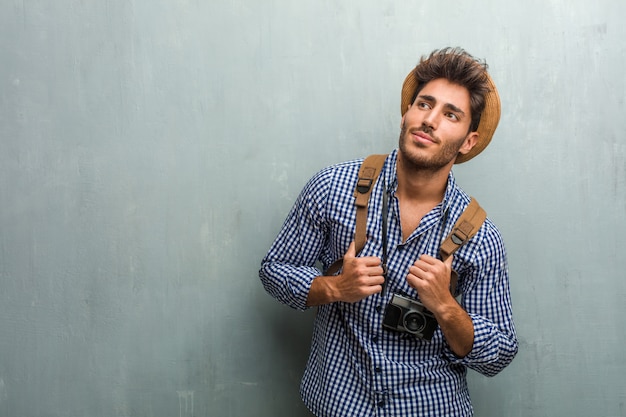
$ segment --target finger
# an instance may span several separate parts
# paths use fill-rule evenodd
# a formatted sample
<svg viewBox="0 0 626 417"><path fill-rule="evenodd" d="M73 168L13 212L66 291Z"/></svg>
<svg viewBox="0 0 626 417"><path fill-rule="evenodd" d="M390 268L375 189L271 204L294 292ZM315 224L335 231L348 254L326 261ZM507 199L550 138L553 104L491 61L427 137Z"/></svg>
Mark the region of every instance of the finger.
<svg viewBox="0 0 626 417"><path fill-rule="evenodd" d="M426 254L422 254L421 256L420 254L419 260L431 265L434 265L441 261L436 258Z"/></svg>
<svg viewBox="0 0 626 417"><path fill-rule="evenodd" d="M418 277L419 277L425 273L428 273L430 270L430 264L427 263L421 260L419 260L414 263L409 269L409 271Z"/></svg>
<svg viewBox="0 0 626 417"><path fill-rule="evenodd" d="M409 272L420 278L426 274L429 273L432 267L431 265L421 260L419 260L409 267Z"/></svg>
<svg viewBox="0 0 626 417"><path fill-rule="evenodd" d="M422 283L423 280L417 276L413 274L409 273L406 278L407 283L413 288L419 291L423 282Z"/></svg>
<svg viewBox="0 0 626 417"><path fill-rule="evenodd" d="M381 292L382 290L382 286L378 285L380 286L375 286L367 287L367 289L363 291L360 297L356 300L354 301L358 301L362 299Z"/></svg>
<svg viewBox="0 0 626 417"><path fill-rule="evenodd" d="M375 263L367 263L367 261L362 258L356 258L349 261L353 267L353 271L358 275L364 277L382 277L383 269L379 261Z"/></svg>
<svg viewBox="0 0 626 417"><path fill-rule="evenodd" d="M444 265L450 269L452 269L453 256L451 255L444 261Z"/></svg>
<svg viewBox="0 0 626 417"><path fill-rule="evenodd" d="M364 284L368 286L379 286L383 284L384 283L384 279L385 278L380 275L372 275L374 276L369 276L368 279L364 280Z"/></svg>
<svg viewBox="0 0 626 417"><path fill-rule="evenodd" d="M356 257L355 243L356 242L352 241L349 247L344 256L344 257L348 258L352 258Z"/></svg>
<svg viewBox="0 0 626 417"><path fill-rule="evenodd" d="M360 258L364 265L368 267L378 267L382 272L381 260L380 258L372 256L367 256L369 257L364 257Z"/></svg>
<svg viewBox="0 0 626 417"><path fill-rule="evenodd" d="M382 282L384 282L384 278L383 276L384 270L381 265L377 265L377 266L371 269L370 272L370 276L375 277L379 283Z"/></svg>

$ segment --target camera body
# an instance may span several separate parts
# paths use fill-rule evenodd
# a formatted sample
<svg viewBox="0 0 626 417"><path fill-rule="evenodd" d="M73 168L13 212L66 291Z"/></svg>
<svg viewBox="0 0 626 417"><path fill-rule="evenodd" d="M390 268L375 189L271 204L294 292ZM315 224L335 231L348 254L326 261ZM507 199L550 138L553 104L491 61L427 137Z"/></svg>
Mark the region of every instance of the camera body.
<svg viewBox="0 0 626 417"><path fill-rule="evenodd" d="M392 299L386 308L385 315L383 319L383 327L387 329L411 334L420 339L431 340L438 324L433 314L420 303L416 301L397 294L394 294Z"/></svg>

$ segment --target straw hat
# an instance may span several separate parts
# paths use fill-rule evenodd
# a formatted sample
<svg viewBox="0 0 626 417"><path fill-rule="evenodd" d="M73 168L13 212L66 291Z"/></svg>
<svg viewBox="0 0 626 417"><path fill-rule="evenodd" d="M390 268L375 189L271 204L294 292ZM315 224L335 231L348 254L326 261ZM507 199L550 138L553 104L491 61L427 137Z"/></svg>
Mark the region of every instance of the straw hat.
<svg viewBox="0 0 626 417"><path fill-rule="evenodd" d="M500 99L495 84L487 72L487 79L489 90L485 97L485 107L481 117L477 131L479 135L476 145L466 154L459 154L455 162L457 164L465 162L471 159L483 151L490 142L498 124L501 112ZM403 117L409 107L412 103L411 101L418 85L413 70L407 76L403 84L401 98L401 114Z"/></svg>

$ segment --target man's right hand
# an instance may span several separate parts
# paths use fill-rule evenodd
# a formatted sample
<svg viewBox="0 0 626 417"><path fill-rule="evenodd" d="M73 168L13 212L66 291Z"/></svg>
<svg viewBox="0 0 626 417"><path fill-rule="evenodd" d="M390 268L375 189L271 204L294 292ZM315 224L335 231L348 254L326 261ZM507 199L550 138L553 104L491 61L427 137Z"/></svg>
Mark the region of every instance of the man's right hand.
<svg viewBox="0 0 626 417"><path fill-rule="evenodd" d="M357 257L354 242L352 242L349 247L343 258L343 266L342 271L339 275L333 276L321 276L314 279L307 299L307 306L314 306L332 303L338 301L353 303L361 300L371 295L382 291L382 286L384 282L383 271L380 258L371 256L369 257Z"/></svg>

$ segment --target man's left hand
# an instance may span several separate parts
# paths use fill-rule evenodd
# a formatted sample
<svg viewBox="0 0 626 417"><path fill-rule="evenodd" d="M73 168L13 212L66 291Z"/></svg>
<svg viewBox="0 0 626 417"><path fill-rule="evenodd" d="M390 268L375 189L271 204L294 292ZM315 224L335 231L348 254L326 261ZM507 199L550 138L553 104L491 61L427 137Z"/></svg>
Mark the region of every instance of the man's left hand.
<svg viewBox="0 0 626 417"><path fill-rule="evenodd" d="M435 314L438 307L443 306L450 302L453 298L450 292L450 282L452 259L452 255L444 262L431 256L423 254L410 268L406 279L410 286L417 290L420 300L424 306Z"/></svg>

